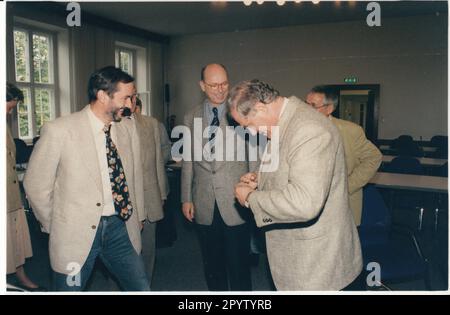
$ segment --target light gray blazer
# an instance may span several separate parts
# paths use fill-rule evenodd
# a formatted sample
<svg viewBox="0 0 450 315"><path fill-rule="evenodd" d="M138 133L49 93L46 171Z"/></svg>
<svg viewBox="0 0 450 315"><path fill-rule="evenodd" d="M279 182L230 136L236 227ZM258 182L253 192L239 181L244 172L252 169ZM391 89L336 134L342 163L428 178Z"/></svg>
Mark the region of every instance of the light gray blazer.
<svg viewBox="0 0 450 315"><path fill-rule="evenodd" d="M266 239L269 263L274 282L278 290L340 290L352 282L363 268L359 238L349 204L347 178L343 144L338 131L331 121L295 97L291 97L279 121L280 132L279 167L275 172L260 173L258 190L249 195L249 203L253 212L257 226L267 228Z"/></svg>
<svg viewBox="0 0 450 315"><path fill-rule="evenodd" d="M82 110L73 114L59 118L44 125L41 132L41 136L33 151L24 180L25 189L34 213L41 224L45 232L49 233L49 250L52 269L58 273L69 274L68 264L74 262L83 266L92 246L102 212L103 204L103 190L95 143L88 117L88 105ZM127 228L130 240L137 253L141 252L141 240L139 222L145 219L145 214L143 206L143 186L139 142L134 123L129 120L124 120L119 124L115 124L111 127L116 129L116 145L124 168L131 199L134 209L132 216L126 221Z"/></svg>
<svg viewBox="0 0 450 315"><path fill-rule="evenodd" d="M209 162L204 159L202 154L202 161L182 161L181 189L181 202L193 202L195 209L195 222L204 225L211 225L213 217L214 205L216 199L218 206L221 215L226 225L231 226L239 225L245 223L245 216L249 214L249 210L240 206L235 199L234 194L234 185L239 182L241 176L249 171L249 163L246 161L215 161ZM204 104L193 108L185 117L184 123L191 131L191 144L194 144L194 118L202 118L202 133L209 124L208 120L204 115ZM228 124L225 114L220 120L220 126L224 136L226 132L225 128ZM206 138L199 141L203 147L209 141ZM224 148L224 157L226 152Z"/></svg>

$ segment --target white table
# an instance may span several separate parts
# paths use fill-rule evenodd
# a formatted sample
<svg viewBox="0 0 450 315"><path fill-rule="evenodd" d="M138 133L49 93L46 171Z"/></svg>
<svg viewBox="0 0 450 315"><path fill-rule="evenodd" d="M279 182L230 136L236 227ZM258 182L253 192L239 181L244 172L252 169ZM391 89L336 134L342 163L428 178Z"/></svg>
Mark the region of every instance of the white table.
<svg viewBox="0 0 450 315"><path fill-rule="evenodd" d="M429 166L441 166L447 162L449 160L445 159L425 158L420 158L416 157L422 165ZM382 162L386 163L390 163L396 156L392 155L383 155Z"/></svg>
<svg viewBox="0 0 450 315"><path fill-rule="evenodd" d="M375 184L376 186L384 188L423 191L439 193L448 193L448 178L444 177L428 176L418 175L402 174L379 172L370 180L370 183Z"/></svg>
<svg viewBox="0 0 450 315"><path fill-rule="evenodd" d="M423 146L421 147L424 152L436 152L437 150L437 148L435 147Z"/></svg>
<svg viewBox="0 0 450 315"><path fill-rule="evenodd" d="M437 148L436 147L426 146L419 146L423 151L424 152L430 153L431 152L436 152ZM381 150L395 150L389 145L380 145L379 148Z"/></svg>

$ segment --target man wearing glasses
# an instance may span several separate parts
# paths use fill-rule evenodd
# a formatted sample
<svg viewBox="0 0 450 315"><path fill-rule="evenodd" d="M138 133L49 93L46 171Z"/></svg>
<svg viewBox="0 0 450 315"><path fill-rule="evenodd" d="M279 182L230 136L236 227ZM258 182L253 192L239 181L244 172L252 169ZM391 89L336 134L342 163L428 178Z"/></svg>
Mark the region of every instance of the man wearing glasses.
<svg viewBox="0 0 450 315"><path fill-rule="evenodd" d="M249 262L250 231L244 216L251 214L236 204L233 191L234 184L239 181L241 175L249 171L248 161L226 161L214 157L214 145L209 149L203 150L201 161L184 160L182 166L181 186L182 210L184 215L190 222L194 222L198 233L203 258L204 270L207 284L209 291L238 291L251 290L251 280ZM220 133L216 134L214 130L221 129L224 136L227 123L226 105L229 89L228 75L224 66L217 64L209 64L202 69L201 74L200 88L207 95L205 101L188 112L183 122L192 132L195 118L201 118L203 123L203 129L209 127L209 137L201 139L204 149L207 142L212 143L220 138ZM211 153L212 159L205 158Z"/></svg>
<svg viewBox="0 0 450 315"><path fill-rule="evenodd" d="M343 145L337 130L330 121L293 96L288 98L281 96L277 90L267 83L256 79L249 81L243 81L230 90L229 109L234 120L254 133L265 133L270 141L266 146L271 152L271 157L278 156L278 166L275 170L266 168L268 160L264 153L258 173L246 173L235 187L235 195L239 203L250 208L254 216L257 226L265 229L268 261L274 283L277 290L287 291L308 290L344 290L356 289L355 280L362 269L362 259L359 238L349 205L347 194L347 181Z"/></svg>
<svg viewBox="0 0 450 315"><path fill-rule="evenodd" d="M360 126L349 121L338 119L331 115L337 106L338 98L331 88L324 86L316 86L308 93L306 101L311 106L329 118L338 129L343 140L347 170L349 191L350 205L354 215L356 225L360 225L362 212L362 189L376 173L381 163L382 155L380 151L367 139L363 130Z"/></svg>

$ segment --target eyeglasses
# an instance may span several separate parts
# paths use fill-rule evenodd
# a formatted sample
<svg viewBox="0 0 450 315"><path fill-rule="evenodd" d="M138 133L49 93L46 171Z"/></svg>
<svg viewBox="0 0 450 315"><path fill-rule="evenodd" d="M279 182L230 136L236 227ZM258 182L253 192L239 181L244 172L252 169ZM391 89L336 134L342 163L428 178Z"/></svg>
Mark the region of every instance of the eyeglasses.
<svg viewBox="0 0 450 315"><path fill-rule="evenodd" d="M227 81L220 83L211 84L207 83L204 81L203 81L205 85L206 85L210 88L214 90L218 90L220 88L224 89L228 87L229 86L229 82Z"/></svg>

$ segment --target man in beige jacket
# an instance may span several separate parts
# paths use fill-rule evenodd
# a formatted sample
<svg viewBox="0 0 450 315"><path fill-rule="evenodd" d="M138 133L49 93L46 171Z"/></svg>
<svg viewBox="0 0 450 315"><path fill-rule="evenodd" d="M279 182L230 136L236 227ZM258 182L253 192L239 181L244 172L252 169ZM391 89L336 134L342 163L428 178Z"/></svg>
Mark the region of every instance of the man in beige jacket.
<svg viewBox="0 0 450 315"><path fill-rule="evenodd" d="M331 115L336 108L338 103L338 98L331 88L324 86L318 86L311 89L307 96L306 102L318 111L328 117L338 129L343 141L344 147L347 170L349 191L350 205L353 212L356 224L360 226L362 214L362 204L363 198L362 189L376 173L382 161L382 154L374 144L367 139L363 130L360 126L352 122L336 118Z"/></svg>
<svg viewBox="0 0 450 315"><path fill-rule="evenodd" d="M337 129L329 120L295 97L285 98L269 85L258 80L241 82L231 90L229 101L230 113L240 125L249 129L251 133L261 132L266 134L270 141L267 145L258 174L249 172L241 177L241 182L235 186L235 195L240 204L251 208L258 227L265 227L268 259L275 286L279 290L340 290L347 287L358 277L362 269L362 259L359 238L348 201L348 190L343 145Z"/></svg>
<svg viewBox="0 0 450 315"><path fill-rule="evenodd" d="M141 158L143 174L144 196L144 207L146 215L146 220L142 234L142 254L150 284L151 282L155 262L156 242L156 222L160 220L164 217L163 208L163 202L167 199L165 165L162 153L159 127L159 123L155 118L141 114L142 104L140 99L136 98L133 102L129 103L132 114L131 119L135 121L137 132L139 136Z"/></svg>
<svg viewBox="0 0 450 315"><path fill-rule="evenodd" d="M143 206L143 188L139 141L134 124L129 120L124 119L119 123L125 105L129 103L134 95L134 78L117 68L110 66L100 69L92 74L88 82L89 104L80 111L45 124L42 129L40 138L33 151L24 180L25 189L34 212L44 231L49 233L49 249L51 266L54 272L54 289L58 291L79 291L84 288L94 266L96 258L100 257L105 265L116 277L125 291L150 290L141 255L141 240L140 229L146 216Z"/></svg>

